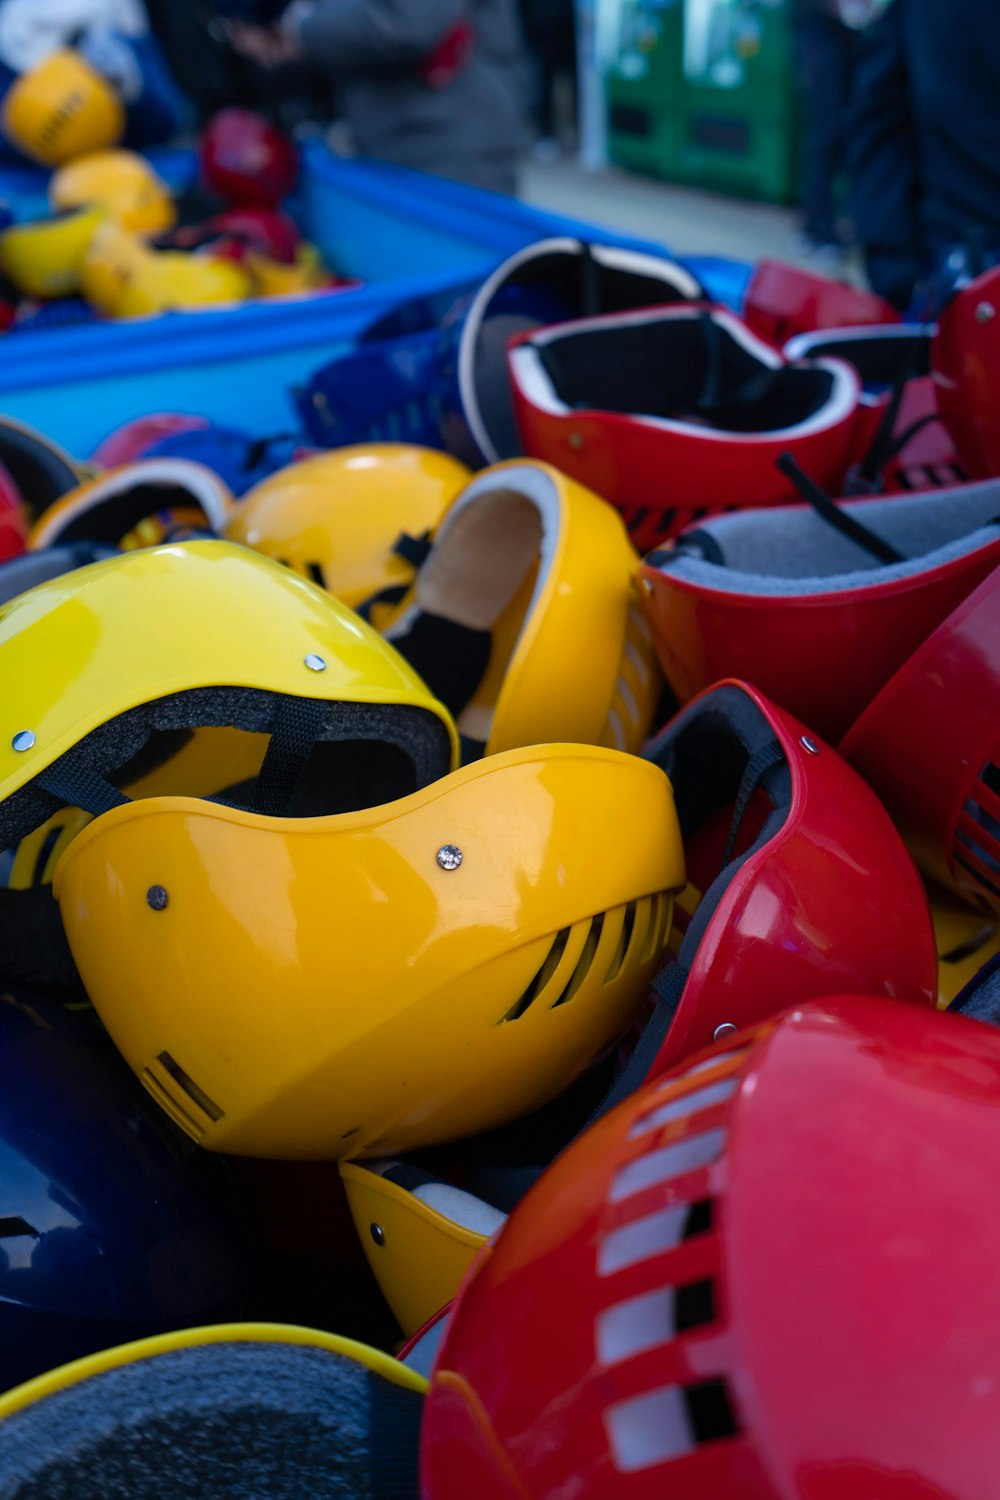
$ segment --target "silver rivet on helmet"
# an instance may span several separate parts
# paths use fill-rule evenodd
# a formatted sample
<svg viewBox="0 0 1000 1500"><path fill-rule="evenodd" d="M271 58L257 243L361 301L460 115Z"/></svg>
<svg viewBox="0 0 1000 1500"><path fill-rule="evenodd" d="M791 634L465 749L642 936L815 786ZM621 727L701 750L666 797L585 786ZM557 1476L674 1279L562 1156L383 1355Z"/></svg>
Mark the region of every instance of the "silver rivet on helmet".
<svg viewBox="0 0 1000 1500"><path fill-rule="evenodd" d="M717 1026L713 1033L713 1040L718 1041L725 1037L737 1032L738 1028L734 1023L724 1022Z"/></svg>
<svg viewBox="0 0 1000 1500"><path fill-rule="evenodd" d="M996 308L992 303L984 301L978 304L975 310L975 318L978 323L983 324L987 323L993 320L996 315Z"/></svg>
<svg viewBox="0 0 1000 1500"><path fill-rule="evenodd" d="M16 733L13 737L11 742L13 749L17 752L23 752L28 750L35 745L35 735L33 731L29 730L23 730Z"/></svg>
<svg viewBox="0 0 1000 1500"><path fill-rule="evenodd" d="M457 846L448 844L441 847L437 852L437 861L442 869L449 871L457 870L463 862L463 851Z"/></svg>
<svg viewBox="0 0 1000 1500"><path fill-rule="evenodd" d="M326 670L327 663L322 657L314 653L310 653L304 659L306 667L310 670L316 672L321 672Z"/></svg>
<svg viewBox="0 0 1000 1500"><path fill-rule="evenodd" d="M809 754L816 755L820 754L820 747L813 739L808 736L803 735L800 739L800 743L803 749Z"/></svg>
<svg viewBox="0 0 1000 1500"><path fill-rule="evenodd" d="M370 1230L371 1236L376 1245L381 1246L385 1245L385 1233L383 1227L377 1223L374 1222L370 1224Z"/></svg>
<svg viewBox="0 0 1000 1500"><path fill-rule="evenodd" d="M146 896L147 904L155 911L162 911L169 905L169 896L167 890L160 885L153 885L147 891Z"/></svg>

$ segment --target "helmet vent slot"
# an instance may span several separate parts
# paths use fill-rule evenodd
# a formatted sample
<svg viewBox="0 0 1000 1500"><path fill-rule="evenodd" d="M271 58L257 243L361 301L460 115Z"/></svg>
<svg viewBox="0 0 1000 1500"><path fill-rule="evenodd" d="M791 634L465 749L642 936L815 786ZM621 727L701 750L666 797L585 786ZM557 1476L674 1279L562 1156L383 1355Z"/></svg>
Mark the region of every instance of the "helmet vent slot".
<svg viewBox="0 0 1000 1500"><path fill-rule="evenodd" d="M608 984L618 977L624 965L635 926L638 903L633 901L618 909L623 912L622 925L618 943L610 965L605 976L604 983Z"/></svg>
<svg viewBox="0 0 1000 1500"><path fill-rule="evenodd" d="M984 766L970 796L964 804L955 832L952 853L954 861L986 891L995 897L1000 895L1000 768L991 761Z"/></svg>
<svg viewBox="0 0 1000 1500"><path fill-rule="evenodd" d="M168 1052L162 1051L153 1064L143 1070L141 1080L159 1104L186 1133L200 1139L210 1125L224 1118L224 1111L201 1090Z"/></svg>
<svg viewBox="0 0 1000 1500"><path fill-rule="evenodd" d="M727 1102L737 1090L738 1080L730 1076L706 1084L695 1092L672 1097L654 1107L634 1123L629 1132L629 1138L633 1139L693 1115L716 1107Z"/></svg>
<svg viewBox="0 0 1000 1500"><path fill-rule="evenodd" d="M557 933L543 962L533 979L515 1003L503 1017L503 1021L511 1021L519 1019L537 999L551 979L565 951L572 929L567 927Z"/></svg>
<svg viewBox="0 0 1000 1500"><path fill-rule="evenodd" d="M714 1379L689 1386L669 1386L647 1391L610 1407L604 1416L613 1460L619 1473L638 1473L689 1455L697 1446L739 1434L724 1380Z"/></svg>
<svg viewBox="0 0 1000 1500"><path fill-rule="evenodd" d="M739 1434L740 1429L735 1417L725 1381L718 1378L684 1388L684 1396L696 1442L700 1445Z"/></svg>
<svg viewBox="0 0 1000 1500"><path fill-rule="evenodd" d="M206 1127L195 1120L193 1116L177 1102L170 1091L150 1069L146 1067L140 1076L140 1080L158 1105L183 1132L197 1141L204 1136Z"/></svg>
<svg viewBox="0 0 1000 1500"><path fill-rule="evenodd" d="M721 1155L727 1132L719 1128L685 1138L653 1151L626 1164L615 1176L609 1194L609 1202L617 1203L650 1188L663 1185L709 1165Z"/></svg>
<svg viewBox="0 0 1000 1500"><path fill-rule="evenodd" d="M578 991L591 970L599 943L604 921L604 914L600 913L592 918L584 945L572 974L563 991L553 1003L553 1009L571 1000Z"/></svg>

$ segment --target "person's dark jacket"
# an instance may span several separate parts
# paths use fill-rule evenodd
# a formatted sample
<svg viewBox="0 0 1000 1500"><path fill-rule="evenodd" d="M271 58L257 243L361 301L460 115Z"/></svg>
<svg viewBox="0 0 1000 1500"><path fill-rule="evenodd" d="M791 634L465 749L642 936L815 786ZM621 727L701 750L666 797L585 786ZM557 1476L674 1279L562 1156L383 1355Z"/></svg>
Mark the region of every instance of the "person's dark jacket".
<svg viewBox="0 0 1000 1500"><path fill-rule="evenodd" d="M894 300L903 302L906 285L925 274L955 246L975 241L1000 246L1000 35L994 5L979 0L895 0L864 36L857 72L850 166L856 235L868 255L874 281L881 272L896 285ZM887 283L880 290L892 296Z"/></svg>
<svg viewBox="0 0 1000 1500"><path fill-rule="evenodd" d="M342 112L351 126L357 147L365 155L507 192L515 189L517 155L523 143L524 57L516 0L320 0L299 24L298 33L309 62L333 75ZM450 81L436 88L421 76L427 60L455 25L470 22L475 37L469 57Z"/></svg>

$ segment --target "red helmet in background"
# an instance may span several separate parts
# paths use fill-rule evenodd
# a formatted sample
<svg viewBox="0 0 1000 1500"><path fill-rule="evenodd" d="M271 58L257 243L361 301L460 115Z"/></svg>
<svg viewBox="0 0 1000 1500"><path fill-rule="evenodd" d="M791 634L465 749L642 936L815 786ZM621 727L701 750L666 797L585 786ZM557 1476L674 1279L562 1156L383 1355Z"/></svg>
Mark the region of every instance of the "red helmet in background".
<svg viewBox="0 0 1000 1500"><path fill-rule="evenodd" d="M753 681L767 696L836 743L885 683L940 622L1000 563L1000 481L911 495L844 503L838 512L869 538L863 542L841 533L806 505L710 517L673 547L652 554L641 567L641 581L655 646L669 686L682 704L722 677L734 676ZM872 541L890 546L895 561L873 555Z"/></svg>
<svg viewBox="0 0 1000 1500"><path fill-rule="evenodd" d="M26 548L29 525L27 511L20 492L10 472L4 464L0 461L0 563L21 554Z"/></svg>
<svg viewBox="0 0 1000 1500"><path fill-rule="evenodd" d="M1000 567L956 608L882 689L843 740L842 751L873 786L910 845L922 869L979 908L1000 913Z"/></svg>
<svg viewBox="0 0 1000 1500"><path fill-rule="evenodd" d="M975 479L1000 474L1000 270L998 266L984 273L957 292L942 313L932 352L932 363L939 411L953 439L965 469Z"/></svg>
<svg viewBox="0 0 1000 1500"><path fill-rule="evenodd" d="M585 1133L549 1170L474 1264L462 1287L435 1363L422 1426L422 1494L432 1500L535 1500L564 1494L578 1500L845 1500L980 1500L992 1493L1000 1452L1000 1285L994 1271L1000 1220L992 1174L1000 1145L1000 1036L972 1021L869 999L845 998L805 1006L752 1033L743 1033L638 1094Z"/></svg>
<svg viewBox="0 0 1000 1500"><path fill-rule="evenodd" d="M766 258L756 263L746 289L742 311L745 322L758 334L779 348L797 334L848 327L900 324L901 316L898 310L875 294L788 263Z"/></svg>
<svg viewBox="0 0 1000 1500"><path fill-rule="evenodd" d="M243 244L247 250L253 250L283 265L295 264L297 251L303 240L302 234L294 220L287 214L264 207L241 206L232 208L208 221L204 227L208 234L231 238Z"/></svg>
<svg viewBox="0 0 1000 1500"><path fill-rule="evenodd" d="M293 141L253 111L237 107L229 107L216 113L207 124L202 135L199 155L201 178L207 188L235 206L254 206L274 208L291 193L297 181L299 169L299 152Z"/></svg>
<svg viewBox="0 0 1000 1500"><path fill-rule="evenodd" d="M712 511L796 502L799 491L776 462L786 452L817 482L836 493L856 452L860 381L852 366L831 359L792 364L724 308L690 304L625 311L529 331L511 340L507 352L516 416L525 452L553 464L599 493L620 511L639 551L650 549Z"/></svg>
<svg viewBox="0 0 1000 1500"><path fill-rule="evenodd" d="M136 418L124 424L111 433L97 446L92 455L92 462L101 469L119 468L145 457L149 449L165 438L181 433L206 428L210 425L206 417L178 413L164 412Z"/></svg>

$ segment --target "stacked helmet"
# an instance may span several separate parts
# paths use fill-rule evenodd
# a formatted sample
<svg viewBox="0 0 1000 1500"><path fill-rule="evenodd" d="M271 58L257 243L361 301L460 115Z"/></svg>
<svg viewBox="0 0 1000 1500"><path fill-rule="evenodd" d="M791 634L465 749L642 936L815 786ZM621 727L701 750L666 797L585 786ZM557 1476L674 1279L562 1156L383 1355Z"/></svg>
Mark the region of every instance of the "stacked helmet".
<svg viewBox="0 0 1000 1500"><path fill-rule="evenodd" d="M240 241L269 259L287 265L293 265L303 236L296 223L288 214L269 208L245 205L230 208L210 220L206 226L207 232Z"/></svg>
<svg viewBox="0 0 1000 1500"><path fill-rule="evenodd" d="M447 1325L431 1378L422 1431L422 1493L436 1500L532 1500L561 1493L628 1500L672 1494L799 1500L850 1493L852 1500L977 1500L990 1490L996 1468L1000 1389L993 1380L1000 1296L992 1271L995 1234L991 1169L1000 1138L1000 1038L968 1020L857 998L804 1006L753 1035L742 1034L637 1095L587 1133L553 1166L474 1265Z"/></svg>
<svg viewBox="0 0 1000 1500"><path fill-rule="evenodd" d="M764 258L754 265L744 296L742 315L752 330L779 348L796 335L840 328L870 326L884 327L901 323L900 313L889 303L872 293L787 263Z"/></svg>
<svg viewBox="0 0 1000 1500"><path fill-rule="evenodd" d="M295 436L280 436L258 439L237 428L208 422L162 435L149 445L146 456L150 458L177 458L192 461L212 470L234 496L242 496L275 472L302 458L312 455L315 450L303 448Z"/></svg>
<svg viewBox="0 0 1000 1500"><path fill-rule="evenodd" d="M642 309L574 321L518 335L506 354L523 450L589 485L621 511L637 546L645 551L712 511L790 502L800 498L792 481L776 464L788 452L816 482L837 491L856 450L860 385L854 369L838 360L791 363L725 309L697 305Z"/></svg>
<svg viewBox="0 0 1000 1500"><path fill-rule="evenodd" d="M104 218L103 211L96 206L78 206L54 218L12 225L0 234L0 266L22 292L38 298L56 298L70 295L80 289L83 265L92 241Z"/></svg>
<svg viewBox="0 0 1000 1500"><path fill-rule="evenodd" d="M233 107L221 110L209 121L202 133L199 156L201 177L205 186L224 200L238 207L252 206L273 209L290 194L297 181L299 166L298 152L293 142L258 115L247 109Z"/></svg>
<svg viewBox="0 0 1000 1500"><path fill-rule="evenodd" d="M251 282L246 272L231 260L174 251L155 251L115 222L104 222L93 236L82 264L81 285L86 298L99 310L113 317L146 316L168 310L242 301L250 294Z"/></svg>
<svg viewBox="0 0 1000 1500"><path fill-rule="evenodd" d="M164 438L180 433L203 429L209 425L207 417L169 412L162 412L135 418L118 427L101 442L92 454L92 462L99 469L118 468L147 456L149 448Z"/></svg>
<svg viewBox="0 0 1000 1500"><path fill-rule="evenodd" d="M4 98L0 117L6 137L24 154L45 167L56 167L78 156L114 145L124 131L124 113L118 95L99 73L75 51L58 50L14 81Z"/></svg>
<svg viewBox="0 0 1000 1500"><path fill-rule="evenodd" d="M908 855L878 799L838 754L750 686L722 683L680 713L645 751L670 777L682 834L688 887L675 899L671 952L652 984L652 1006L614 1054L533 1119L457 1149L457 1181L442 1181L419 1160L354 1163L340 1168L360 1239L384 1294L405 1332L412 1332L455 1292L460 1275L501 1216L587 1121L719 1037L763 1020L784 1007L848 989L931 1006L937 997L937 960L926 898Z"/></svg>
<svg viewBox="0 0 1000 1500"><path fill-rule="evenodd" d="M84 467L76 462L65 450L41 432L13 418L0 416L0 461L11 476L29 517L36 518L65 494L78 487L87 474Z"/></svg>
<svg viewBox="0 0 1000 1500"><path fill-rule="evenodd" d="M940 413L955 443L965 469L974 479L1000 474L1000 419L996 407L1000 342L995 324L1000 310L1000 267L994 267L977 277L957 292L942 313L934 344L932 364Z"/></svg>
<svg viewBox="0 0 1000 1500"><path fill-rule="evenodd" d="M433 536L430 551L408 592L380 628L452 711L463 739L465 759L517 746L563 739L638 751L651 724L660 686L635 587L637 557L615 512L595 495L545 464L514 460L482 472L456 497Z"/></svg>
<svg viewBox="0 0 1000 1500"><path fill-rule="evenodd" d="M234 502L225 484L208 467L184 459L141 459L83 483L50 506L35 523L28 544L35 550L76 541L100 542L128 548L151 545L186 532L222 533Z"/></svg>
<svg viewBox="0 0 1000 1500"><path fill-rule="evenodd" d="M252 488L228 520L226 536L263 552L323 586L352 609L398 603L412 583L428 537L471 476L465 466L445 454L426 448L401 444L370 444L342 448L332 453L310 457L281 470Z"/></svg>
<svg viewBox="0 0 1000 1500"><path fill-rule="evenodd" d="M50 203L56 212L95 205L128 230L142 234L158 234L171 227L177 215L169 189L145 158L131 151L115 150L95 153L75 160L55 174L49 188Z"/></svg>
<svg viewBox="0 0 1000 1500"><path fill-rule="evenodd" d="M995 717L1000 685L1000 573L996 568L933 632L876 695L846 736L841 749L878 792L926 873L981 910L1000 911L1000 735Z"/></svg>
<svg viewBox="0 0 1000 1500"><path fill-rule="evenodd" d="M152 1105L103 1034L86 1021L9 985L0 995L0 1387L4 1390L66 1361L121 1342L192 1322L239 1314L251 1268L246 1225L233 1179L221 1163L205 1159Z"/></svg>
<svg viewBox="0 0 1000 1500"><path fill-rule="evenodd" d="M844 503L821 516L805 506L710 517L671 548L653 553L641 568L644 601L660 661L670 686L682 704L723 676L741 676L835 742L916 647L1000 561L1000 484L991 482L914 495Z"/></svg>
<svg viewBox="0 0 1000 1500"><path fill-rule="evenodd" d="M631 1021L661 960L683 864L669 784L657 767L610 751L570 745L510 752L448 777L456 742L449 717L405 663L357 617L287 569L227 543L205 541L130 553L37 588L6 606L0 642L15 729L0 790L1 841L13 847L62 805L80 806L95 819L71 840L52 879L69 944L87 992L125 1057L176 1123L207 1146L240 1154L328 1158L384 1146L398 1151L467 1134L538 1107L593 1061ZM171 795L171 759L188 734L215 725L271 738L254 776L222 754L214 767L219 801ZM151 765L157 770L159 794L131 802L118 789ZM621 827L630 827L628 857L620 858ZM41 681L36 669L40 651L53 665Z"/></svg>
<svg viewBox="0 0 1000 1500"><path fill-rule="evenodd" d="M6 466L0 461L0 564L17 557L25 551L29 524L26 509L19 490Z"/></svg>
<svg viewBox="0 0 1000 1500"><path fill-rule="evenodd" d="M255 294L262 297L289 296L315 291L327 285L329 279L320 252L314 244L303 242L298 246L291 263L285 263L251 247L247 250L244 264L252 279Z"/></svg>
<svg viewBox="0 0 1000 1500"><path fill-rule="evenodd" d="M77 1500L105 1500L112 1494L135 1500L158 1500L166 1491L179 1499L244 1492L262 1500L280 1500L291 1495L351 1496L356 1500L416 1494L420 1423L427 1380L387 1354L344 1338L302 1327L245 1323L192 1329L128 1344L59 1369L0 1397L0 1489L7 1493L52 1495L67 1487Z"/></svg>

